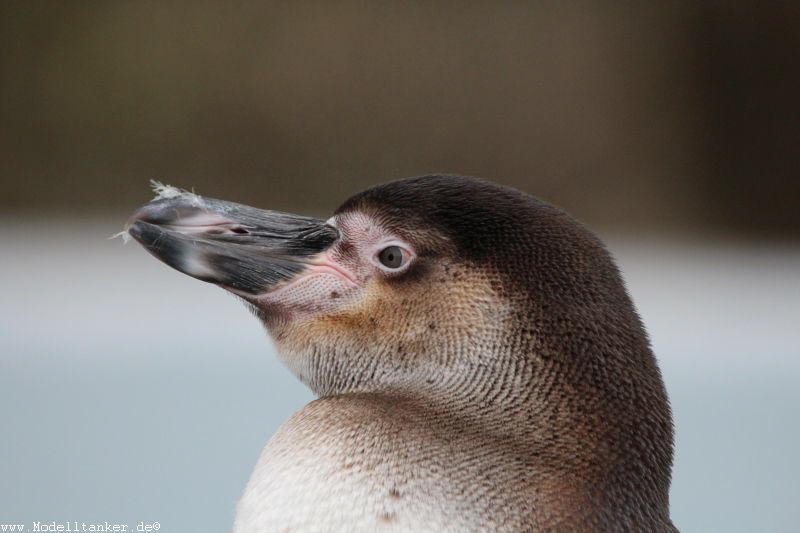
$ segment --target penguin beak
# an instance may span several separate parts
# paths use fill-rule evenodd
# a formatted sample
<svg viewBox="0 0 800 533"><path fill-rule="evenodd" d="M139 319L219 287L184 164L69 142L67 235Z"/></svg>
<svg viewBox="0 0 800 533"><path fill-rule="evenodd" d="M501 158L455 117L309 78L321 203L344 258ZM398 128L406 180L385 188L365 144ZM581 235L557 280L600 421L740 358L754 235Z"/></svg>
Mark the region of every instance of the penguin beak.
<svg viewBox="0 0 800 533"><path fill-rule="evenodd" d="M282 282L292 279L312 265L316 264L316 259L339 238L338 230L321 220L307 217L253 208L245 205L208 198L185 192L174 192L170 196L157 199L143 206L132 215L125 226L126 231L153 255L168 265L192 277L221 286L241 296L255 296L269 291Z"/></svg>

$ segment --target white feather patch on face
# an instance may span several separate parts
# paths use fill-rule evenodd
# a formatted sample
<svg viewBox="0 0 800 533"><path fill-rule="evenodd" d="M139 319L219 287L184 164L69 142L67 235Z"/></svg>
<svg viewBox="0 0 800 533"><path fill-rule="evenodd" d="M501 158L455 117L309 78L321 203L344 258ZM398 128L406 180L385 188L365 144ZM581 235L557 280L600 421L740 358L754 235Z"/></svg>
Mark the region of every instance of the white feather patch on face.
<svg viewBox="0 0 800 533"><path fill-rule="evenodd" d="M397 235L387 229L378 221L369 215L359 212L353 212L333 217L334 225L346 236L349 244L353 246L363 266L374 273L376 265L374 261L375 255L383 248L390 245L398 245L407 250L412 259L415 255L412 247ZM337 246L330 251L333 255L337 254Z"/></svg>

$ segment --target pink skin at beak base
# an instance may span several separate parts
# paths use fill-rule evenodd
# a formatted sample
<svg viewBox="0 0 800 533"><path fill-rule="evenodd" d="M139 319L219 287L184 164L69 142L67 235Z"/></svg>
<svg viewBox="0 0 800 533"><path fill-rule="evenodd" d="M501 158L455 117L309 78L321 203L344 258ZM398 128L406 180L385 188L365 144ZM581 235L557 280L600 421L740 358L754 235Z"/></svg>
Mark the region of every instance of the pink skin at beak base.
<svg viewBox="0 0 800 533"><path fill-rule="evenodd" d="M310 315L335 311L339 307L358 293L361 286L354 275L326 252L309 264L305 270L287 283L277 288L254 297L249 298L254 304L269 312L276 312L283 316L294 318L304 315Z"/></svg>

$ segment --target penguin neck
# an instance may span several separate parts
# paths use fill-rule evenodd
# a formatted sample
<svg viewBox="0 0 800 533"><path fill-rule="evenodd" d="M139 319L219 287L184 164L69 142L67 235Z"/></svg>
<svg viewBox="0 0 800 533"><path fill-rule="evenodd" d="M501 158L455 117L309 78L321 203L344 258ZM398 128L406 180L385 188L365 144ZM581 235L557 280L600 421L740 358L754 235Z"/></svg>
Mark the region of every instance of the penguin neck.
<svg viewBox="0 0 800 533"><path fill-rule="evenodd" d="M643 330L626 342L608 342L603 349L585 339L557 346L532 337L526 342L499 343L506 348L468 359L439 401L456 405L462 416L496 436L518 442L540 461L538 466L569 483L578 486L585 497L603 501L597 505L605 509L618 508L620 513L637 513L668 521L668 494L671 474L673 433L670 409L660 373ZM624 489L631 486L637 487L637 492Z"/></svg>
<svg viewBox="0 0 800 533"><path fill-rule="evenodd" d="M558 353L533 337L526 344L516 340L494 344L504 347L494 351L462 353L449 359L459 363L434 381L435 369L427 371L399 386L382 388L380 392L425 404L427 410L445 417L462 419L464 425L493 438L518 444L538 471L546 472L563 493L566 486L594 507L634 516L647 516L655 521L668 520L668 496L672 458L672 427L670 409L655 359L642 332L641 342L620 345L617 351ZM636 486L637 492L625 489Z"/></svg>
<svg viewBox="0 0 800 533"><path fill-rule="evenodd" d="M368 343L329 346L300 355L287 351L281 355L294 371L320 397L368 394L394 398L397 404L423 410L432 418L485 435L487 439L501 439L515 443L532 469L547 473L550 480L580 494L575 498L594 499L598 509L619 509L618 513L658 514L659 519L667 516L672 450L671 416L661 378L643 330L634 315L624 315L615 320L579 321L551 316L545 327L521 319L528 313L506 315L506 321L464 335L451 333L437 335L430 344L420 344L420 351L406 351L403 359L390 360L385 352L377 353L365 348ZM457 339L449 345L439 339ZM539 331L556 332L544 337ZM635 491L620 488L635 486Z"/></svg>

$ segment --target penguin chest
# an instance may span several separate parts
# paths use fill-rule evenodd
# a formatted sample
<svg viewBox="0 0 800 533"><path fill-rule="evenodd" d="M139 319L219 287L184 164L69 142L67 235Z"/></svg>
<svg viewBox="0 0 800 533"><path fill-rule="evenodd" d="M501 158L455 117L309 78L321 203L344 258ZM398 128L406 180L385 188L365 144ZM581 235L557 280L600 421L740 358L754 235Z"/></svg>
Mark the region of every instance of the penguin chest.
<svg viewBox="0 0 800 533"><path fill-rule="evenodd" d="M317 532L347 531L368 532L433 531L417 521L409 522L397 493L386 487L380 480L356 471L351 472L346 468L338 467L325 460L316 460L301 453L302 456L278 458L262 457L257 466L238 505L234 533L261 533L266 531Z"/></svg>
<svg viewBox="0 0 800 533"><path fill-rule="evenodd" d="M405 424L398 424L398 415L381 413L340 401L317 400L292 417L265 446L237 508L234 533L293 532L448 532L474 529L476 510L484 507L482 503L469 496L463 484L454 479L459 459L435 452L419 435L411 435Z"/></svg>

